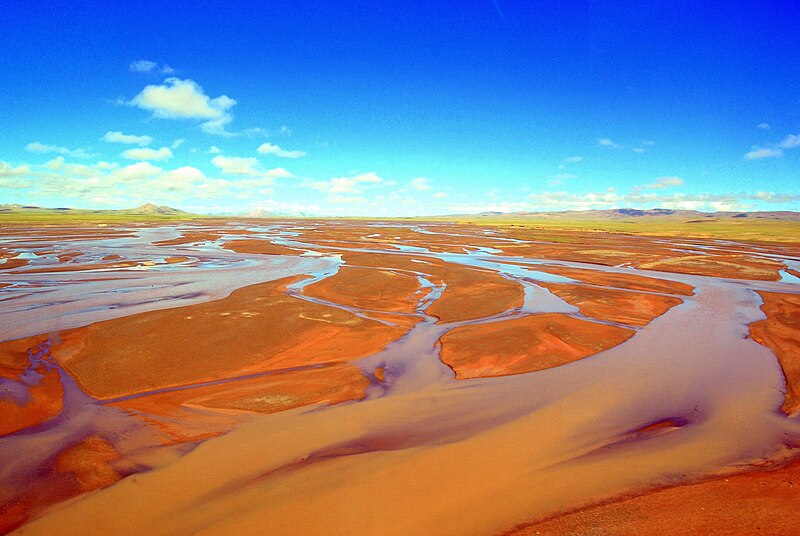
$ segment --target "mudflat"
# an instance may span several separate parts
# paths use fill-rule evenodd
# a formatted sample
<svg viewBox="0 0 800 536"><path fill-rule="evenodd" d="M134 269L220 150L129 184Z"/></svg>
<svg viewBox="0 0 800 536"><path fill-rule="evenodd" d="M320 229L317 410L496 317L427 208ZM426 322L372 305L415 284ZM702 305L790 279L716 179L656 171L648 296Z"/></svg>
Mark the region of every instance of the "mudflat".
<svg viewBox="0 0 800 536"><path fill-rule="evenodd" d="M147 533L272 534L524 534L599 531L615 534L709 530L763 532L765 526L793 533L800 429L796 422L800 368L800 286L795 281L797 244L638 236L618 233L435 222L304 220L237 220L9 227L0 257L0 312L7 320L0 347L0 530L25 534Z"/></svg>

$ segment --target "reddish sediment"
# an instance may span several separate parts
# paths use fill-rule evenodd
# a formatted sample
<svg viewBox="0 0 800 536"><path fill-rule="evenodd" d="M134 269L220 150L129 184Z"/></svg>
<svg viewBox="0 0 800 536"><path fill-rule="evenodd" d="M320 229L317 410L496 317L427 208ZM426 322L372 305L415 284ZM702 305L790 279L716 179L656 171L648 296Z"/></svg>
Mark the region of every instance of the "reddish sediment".
<svg viewBox="0 0 800 536"><path fill-rule="evenodd" d="M298 255L304 252L297 249L275 244L266 240L260 239L241 239L237 240L228 241L222 244L222 247L231 251L247 254L289 255Z"/></svg>
<svg viewBox="0 0 800 536"><path fill-rule="evenodd" d="M303 295L357 308L390 312L414 313L419 301L424 295L417 294L420 289L419 281L413 276L388 270L369 268L342 266L337 273L303 289Z"/></svg>
<svg viewBox="0 0 800 536"><path fill-rule="evenodd" d="M102 322L62 333L62 340L53 349L52 354L88 393L97 398L110 398L157 389L239 376L248 373L355 359L378 351L404 334L405 330L362 318L338 308L320 305L285 295L285 284L298 279L292 278L255 285L239 289L224 299L173 309L154 311Z"/></svg>
<svg viewBox="0 0 800 536"><path fill-rule="evenodd" d="M194 232L183 232L179 237L172 239L153 242L154 245L161 246L184 245L204 242L209 241L214 241L220 238L221 234L220 232L212 231L196 231Z"/></svg>
<svg viewBox="0 0 800 536"><path fill-rule="evenodd" d="M433 258L398 255L347 252L341 257L351 266L366 266L413 271L428 275L432 283L439 284L443 282L446 286L441 296L427 309L427 313L438 318L443 322L451 322L481 318L501 313L511 308L521 307L524 301L524 288L519 283L505 278L491 271L445 262Z"/></svg>
<svg viewBox="0 0 800 536"><path fill-rule="evenodd" d="M583 320L557 313L547 313L482 324L465 326L453 329L441 337L441 360L454 370L458 379L498 376L531 372L563 365L600 352L623 342L634 334L634 330Z"/></svg>
<svg viewBox="0 0 800 536"><path fill-rule="evenodd" d="M83 491L89 491L110 486L121 478L111 463L117 460L121 457L111 444L97 436L90 436L78 444L63 451L56 459L54 467L57 472L71 474L77 481Z"/></svg>
<svg viewBox="0 0 800 536"><path fill-rule="evenodd" d="M785 377L786 392L782 410L788 414L792 414L800 410L800 295L794 294L766 292L760 291L759 294L764 302L761 308L768 317L763 320L755 322L750 325L750 335L753 340L771 349L776 356Z"/></svg>
<svg viewBox="0 0 800 536"><path fill-rule="evenodd" d="M21 382L27 392L28 401L18 405L15 400L7 396L0 399L0 437L41 423L59 414L62 409L63 390L57 369L49 369L43 364L34 369L38 378L31 378L22 383L22 377L30 365L30 353L35 352L38 346L47 340L47 336L37 336L28 338L0 343L0 376L16 381Z"/></svg>
<svg viewBox="0 0 800 536"><path fill-rule="evenodd" d="M687 284L631 274L603 272L585 269L542 265L544 266L536 266L536 270L563 276L589 284L609 287L689 296L693 295L694 287Z"/></svg>
<svg viewBox="0 0 800 536"><path fill-rule="evenodd" d="M726 278L776 281L780 279L779 271L783 268L783 264L777 261L749 255L690 255L670 258L652 262L636 263L637 268L643 269L682 273Z"/></svg>
<svg viewBox="0 0 800 536"><path fill-rule="evenodd" d="M577 306L582 314L597 319L611 321L634 326L643 326L664 313L672 307L681 303L681 299L674 297L603 288L591 287L573 284L551 283L538 283L570 304Z"/></svg>
<svg viewBox="0 0 800 536"><path fill-rule="evenodd" d="M693 484L660 490L635 497L589 507L516 528L502 534L506 536L561 535L597 534L619 536L633 536L655 534L709 534L725 536L754 535L780 535L800 534L800 516L796 515L800 502L800 461L796 461L768 470L761 469L731 476L721 477Z"/></svg>
<svg viewBox="0 0 800 536"><path fill-rule="evenodd" d="M147 395L111 403L111 405L132 411L165 434L169 442L196 441L226 432L247 416L242 413L273 413L307 405L320 403L333 404L362 399L365 395L369 380L356 366L345 363L331 363L315 368L281 371L260 376L234 380L220 384L205 385ZM221 412L196 411L197 408L221 410Z"/></svg>

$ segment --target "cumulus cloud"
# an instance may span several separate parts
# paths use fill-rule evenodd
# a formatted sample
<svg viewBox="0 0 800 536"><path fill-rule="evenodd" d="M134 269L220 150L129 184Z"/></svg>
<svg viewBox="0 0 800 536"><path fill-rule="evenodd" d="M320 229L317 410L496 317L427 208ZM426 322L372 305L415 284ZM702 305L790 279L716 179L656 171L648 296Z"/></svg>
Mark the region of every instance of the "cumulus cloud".
<svg viewBox="0 0 800 536"><path fill-rule="evenodd" d="M129 66L129 70L133 72L144 73L152 73L173 74L176 70L165 64L159 68L158 63L148 60L139 60L132 62Z"/></svg>
<svg viewBox="0 0 800 536"><path fill-rule="evenodd" d="M334 204L360 204L368 202L365 197L355 196L349 196L334 194L326 197L326 202Z"/></svg>
<svg viewBox="0 0 800 536"><path fill-rule="evenodd" d="M218 154L222 151L216 146L212 145L207 152L210 154Z"/></svg>
<svg viewBox="0 0 800 536"><path fill-rule="evenodd" d="M108 131L100 140L111 143L134 144L142 146L149 145L152 141L152 137L145 135L141 136L125 134L119 131Z"/></svg>
<svg viewBox="0 0 800 536"><path fill-rule="evenodd" d="M363 193L364 186L378 184L383 182L383 179L374 172L369 172L362 174L353 176L332 178L327 181L317 181L310 183L310 187L317 190L337 194L341 194L345 193L352 194L358 194Z"/></svg>
<svg viewBox="0 0 800 536"><path fill-rule="evenodd" d="M146 86L129 104L151 112L156 117L174 119L189 119L204 120L200 127L208 133L225 135L229 133L224 129L232 120L229 110L236 104L235 100L225 95L213 98L206 95L202 87L191 79L182 80L176 77L166 78L163 84Z"/></svg>
<svg viewBox="0 0 800 536"><path fill-rule="evenodd" d="M779 143L779 147L785 149L791 149L795 148L800 147L800 135L788 135Z"/></svg>
<svg viewBox="0 0 800 536"><path fill-rule="evenodd" d="M164 160L172 157L173 155L169 147L162 147L158 149L146 148L137 148L125 150L122 154L124 158L136 160Z"/></svg>
<svg viewBox="0 0 800 536"><path fill-rule="evenodd" d="M27 188L32 184L30 175L32 171L28 165L12 166L6 162L0 161L0 188L17 189Z"/></svg>
<svg viewBox="0 0 800 536"><path fill-rule="evenodd" d="M269 183L278 178L289 178L294 176L291 172L281 167L270 169L264 171L259 167L259 163L257 159L253 157L226 157L221 155L217 155L210 161L213 165L221 170L223 174L228 175L251 177L258 177L265 180Z"/></svg>
<svg viewBox="0 0 800 536"><path fill-rule="evenodd" d="M779 149L765 148L755 148L750 151L743 156L749 160L753 160L769 158L775 158L783 156L783 151Z"/></svg>
<svg viewBox="0 0 800 536"><path fill-rule="evenodd" d="M659 208L701 210L724 210L728 211L748 209L752 208L752 201L770 204L781 203L791 203L800 201L800 194L792 194L768 192L716 194L690 194L678 193L668 194L634 191L628 194L620 194L613 190L608 190L604 192L572 193L562 191L537 193L529 195L531 207L536 210L581 210L634 207L639 208Z"/></svg>
<svg viewBox="0 0 800 536"><path fill-rule="evenodd" d="M419 191L430 190L432 189L432 186L428 183L428 179L425 177L418 177L413 179L409 182L409 186L414 189Z"/></svg>
<svg viewBox="0 0 800 536"><path fill-rule="evenodd" d="M37 153L56 153L78 158L90 158L96 155L88 153L86 150L80 148L78 149L72 150L65 147L44 144L38 141L28 143L25 147L26 151Z"/></svg>
<svg viewBox="0 0 800 536"><path fill-rule="evenodd" d="M156 69L157 63L152 61L146 60L139 60L132 62L129 66L129 70L133 72L147 73L152 72Z"/></svg>
<svg viewBox="0 0 800 536"><path fill-rule="evenodd" d="M678 186L684 185L684 179L677 177L662 177L660 178L656 178L654 182L647 184L641 187L641 189L663 189Z"/></svg>
<svg viewBox="0 0 800 536"><path fill-rule="evenodd" d="M217 200L225 198L245 202L256 202L273 192L270 186L276 178L292 175L282 167L252 176L245 176L228 179L209 177L193 166L184 166L173 169L166 169L145 160L121 167L116 164L104 162L89 165L68 163L60 156L47 163L33 168L27 165L14 167L0 161L0 187L23 189L24 195L31 199L50 199L69 200L73 206L85 206L89 204L100 204L106 206L131 206L145 202L185 203L190 199L202 199Z"/></svg>
<svg viewBox="0 0 800 536"><path fill-rule="evenodd" d="M257 168L258 164L258 160L254 157L227 157L218 155L211 159L212 164L221 170L223 174L238 175L257 175L259 172Z"/></svg>
<svg viewBox="0 0 800 536"><path fill-rule="evenodd" d="M597 140L597 143L602 146L613 148L618 148L621 146L612 140L608 138L601 138Z"/></svg>
<svg viewBox="0 0 800 536"><path fill-rule="evenodd" d="M268 155L271 154L283 158L287 158L294 159L306 156L305 151L295 150L285 150L277 145L266 142L257 147L257 153Z"/></svg>

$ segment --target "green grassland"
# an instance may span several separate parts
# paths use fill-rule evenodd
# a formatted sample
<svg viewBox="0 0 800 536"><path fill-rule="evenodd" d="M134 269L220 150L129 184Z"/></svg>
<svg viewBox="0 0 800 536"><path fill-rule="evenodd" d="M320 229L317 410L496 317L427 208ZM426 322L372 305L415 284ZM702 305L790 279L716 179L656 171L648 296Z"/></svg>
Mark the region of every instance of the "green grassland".
<svg viewBox="0 0 800 536"><path fill-rule="evenodd" d="M350 221L445 222L504 228L524 232L525 238L570 242L569 236L560 237L555 231L574 231L688 238L705 238L752 242L800 243L800 221L794 221L766 218L712 218L700 220L689 220L666 217L653 217L634 219L568 218L538 218L534 215L509 217L504 215L490 216L463 215L457 216L402 218L329 218ZM242 217L218 217L181 212L177 214L145 213L117 210L90 210L70 209L62 212L50 209L0 213L0 225L84 225L197 221L208 223L251 219ZM280 217L281 221L295 219L290 217ZM326 218L311 218L323 222Z"/></svg>
<svg viewBox="0 0 800 536"><path fill-rule="evenodd" d="M800 222L769 219L736 219L730 218L702 221L688 221L650 218L640 221L635 220L561 219L538 219L534 217L526 218L473 218L467 217L450 220L470 224L522 229L531 232L541 231L546 232L542 237L552 241L554 236L548 231L585 231L686 238L706 238L753 242L800 243Z"/></svg>

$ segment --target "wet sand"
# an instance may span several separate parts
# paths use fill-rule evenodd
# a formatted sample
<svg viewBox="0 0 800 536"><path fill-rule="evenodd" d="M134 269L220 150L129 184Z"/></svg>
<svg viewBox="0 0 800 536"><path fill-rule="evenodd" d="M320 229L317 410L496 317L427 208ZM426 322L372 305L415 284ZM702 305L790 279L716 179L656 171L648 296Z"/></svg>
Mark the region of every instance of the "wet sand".
<svg viewBox="0 0 800 536"><path fill-rule="evenodd" d="M516 530L582 531L589 526L615 533L668 532L678 519L687 528L725 527L726 498L736 504L737 522L768 520L792 533L793 466L764 470L793 457L800 426L785 414L796 410L798 286L786 276L799 265L792 247L713 240L675 240L610 234L391 222L243 221L143 225L135 228L3 229L9 245L4 258L27 263L0 273L0 311L7 327L0 342L0 416L6 427L0 433L0 533L19 527L20 534L410 534L493 534Z"/></svg>

